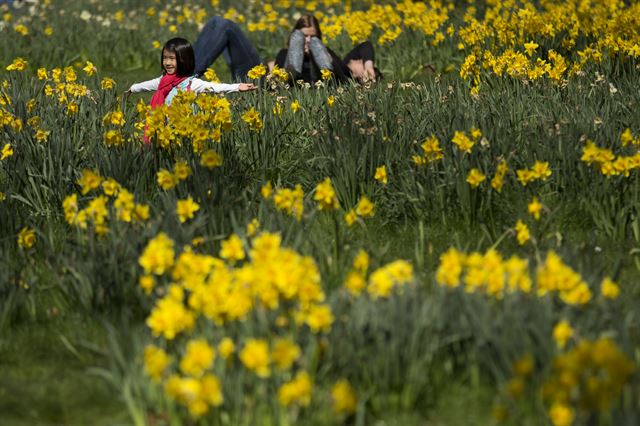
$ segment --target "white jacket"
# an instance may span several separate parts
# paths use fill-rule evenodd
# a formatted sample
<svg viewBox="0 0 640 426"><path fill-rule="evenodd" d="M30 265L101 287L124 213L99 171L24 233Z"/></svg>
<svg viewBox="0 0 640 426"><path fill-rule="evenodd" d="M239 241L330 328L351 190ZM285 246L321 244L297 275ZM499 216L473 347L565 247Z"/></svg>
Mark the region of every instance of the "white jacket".
<svg viewBox="0 0 640 426"><path fill-rule="evenodd" d="M206 92L221 93L230 93L239 91L240 84L235 84L215 83L209 82L196 78L191 78L190 91L198 93ZM157 91L161 77L158 78L133 84L129 90L132 93L140 93L142 92Z"/></svg>

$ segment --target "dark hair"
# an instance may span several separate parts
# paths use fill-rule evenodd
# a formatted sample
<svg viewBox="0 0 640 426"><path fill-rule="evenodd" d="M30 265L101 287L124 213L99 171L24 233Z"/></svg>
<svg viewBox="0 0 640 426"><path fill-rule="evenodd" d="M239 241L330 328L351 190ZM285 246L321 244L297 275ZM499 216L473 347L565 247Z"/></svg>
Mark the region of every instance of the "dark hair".
<svg viewBox="0 0 640 426"><path fill-rule="evenodd" d="M304 15L299 18L294 27L294 30L311 27L315 28L316 32L316 36L322 41L322 34L319 23L316 17L312 15Z"/></svg>
<svg viewBox="0 0 640 426"><path fill-rule="evenodd" d="M193 48L190 42L183 38L173 38L166 42L161 52L160 64L164 72L163 57L165 50L176 54L177 67L176 74L181 77L190 76L194 74L195 68L195 57Z"/></svg>

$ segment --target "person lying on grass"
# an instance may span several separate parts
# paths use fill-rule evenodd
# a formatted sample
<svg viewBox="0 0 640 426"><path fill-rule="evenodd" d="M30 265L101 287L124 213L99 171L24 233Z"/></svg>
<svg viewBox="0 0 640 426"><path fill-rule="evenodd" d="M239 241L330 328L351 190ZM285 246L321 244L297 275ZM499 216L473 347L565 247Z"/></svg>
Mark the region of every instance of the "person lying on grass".
<svg viewBox="0 0 640 426"><path fill-rule="evenodd" d="M198 93L205 92L221 93L242 92L255 90L256 86L251 83L245 83L229 84L208 82L195 77L195 60L194 49L188 40L181 38L173 38L166 42L161 53L161 66L163 73L160 77L150 80L133 84L126 93L135 93L155 91L150 103L152 108L165 104L169 105L179 90L184 90Z"/></svg>
<svg viewBox="0 0 640 426"><path fill-rule="evenodd" d="M311 15L305 15L298 20L290 37L288 49L282 49L277 55L275 60L268 63L270 70L275 64L291 73L291 81L302 80L309 83L314 83L322 78L321 70L325 69L331 71L338 82L356 81L360 83L367 81L375 81L383 76L375 66L374 49L372 44L368 41L360 44L353 49L342 59L322 43L322 36L317 19ZM195 54L195 75L201 75L222 54L234 81L246 81L248 71L262 63L257 51L249 39L234 21L216 16L209 20L200 33L193 47Z"/></svg>
<svg viewBox="0 0 640 426"><path fill-rule="evenodd" d="M301 80L312 84L321 79L323 70L331 71L335 79L340 83L354 80L360 83L376 80L382 78L382 74L375 66L374 47L368 40L356 46L342 59L333 51L324 45L322 41L322 33L317 19L312 15L306 15L297 20L289 39L288 48L280 50L276 57L275 64L287 70L291 75L294 81Z"/></svg>

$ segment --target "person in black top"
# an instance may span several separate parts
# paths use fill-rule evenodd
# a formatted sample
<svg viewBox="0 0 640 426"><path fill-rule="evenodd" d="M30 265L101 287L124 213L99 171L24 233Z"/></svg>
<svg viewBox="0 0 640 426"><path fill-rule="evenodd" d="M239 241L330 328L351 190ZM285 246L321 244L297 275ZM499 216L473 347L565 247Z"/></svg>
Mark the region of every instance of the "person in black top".
<svg viewBox="0 0 640 426"><path fill-rule="evenodd" d="M311 15L304 15L297 21L290 36L288 48L279 51L275 60L275 64L289 72L294 81L301 80L312 84L322 78L322 70L330 70L337 82L341 83L352 79L359 82L375 81L383 76L375 66L375 61L373 45L368 41L362 43L354 47L342 60L337 54L322 43L322 34L317 19Z"/></svg>

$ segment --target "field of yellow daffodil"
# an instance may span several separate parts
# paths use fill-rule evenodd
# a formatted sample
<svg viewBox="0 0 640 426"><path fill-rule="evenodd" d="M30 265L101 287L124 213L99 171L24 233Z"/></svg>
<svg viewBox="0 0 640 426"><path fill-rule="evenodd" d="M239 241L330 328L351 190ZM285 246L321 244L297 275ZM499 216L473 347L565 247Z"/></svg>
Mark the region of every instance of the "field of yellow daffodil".
<svg viewBox="0 0 640 426"><path fill-rule="evenodd" d="M0 416L3 424L402 425L635 425L640 423L640 313L640 31L640 2L611 0L529 1L319 1L36 0L0 3L0 371ZM170 105L149 109L148 97L123 95L131 83L158 76L161 44L178 34L193 41L210 16L221 15L238 23L266 62L284 47L296 18L309 12L319 18L325 42L339 53L370 39L384 80L335 86L326 70L319 84L288 86L284 70L257 66L246 76L260 87L251 93L221 95L180 93ZM218 60L204 75L210 81L230 81L224 61Z"/></svg>

